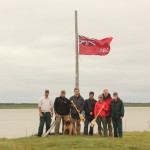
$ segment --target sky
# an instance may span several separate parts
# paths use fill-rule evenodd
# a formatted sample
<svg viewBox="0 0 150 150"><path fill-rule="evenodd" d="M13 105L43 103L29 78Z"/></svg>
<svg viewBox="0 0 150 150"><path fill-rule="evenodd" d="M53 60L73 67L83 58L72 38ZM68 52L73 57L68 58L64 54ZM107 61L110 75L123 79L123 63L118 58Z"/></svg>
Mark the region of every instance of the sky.
<svg viewBox="0 0 150 150"><path fill-rule="evenodd" d="M96 100L106 87L112 95L113 92L118 92L120 98L125 102L150 102L150 41L150 16L149 18L150 10L149 8L150 4L150 0L128 0L124 1L118 0L94 0L90 1L84 0L9 0L1 1L0 3L0 103L37 103L39 98L43 95L45 89L50 89L50 97L53 101L60 94L60 90L65 89L67 98L73 95L73 90L75 86L75 34L74 11L78 10L78 26L79 34L93 38L101 39L112 36L111 49L110 53L106 56L79 56L80 77L79 81L80 87L80 94L87 100L89 91L95 91L95 98Z"/></svg>

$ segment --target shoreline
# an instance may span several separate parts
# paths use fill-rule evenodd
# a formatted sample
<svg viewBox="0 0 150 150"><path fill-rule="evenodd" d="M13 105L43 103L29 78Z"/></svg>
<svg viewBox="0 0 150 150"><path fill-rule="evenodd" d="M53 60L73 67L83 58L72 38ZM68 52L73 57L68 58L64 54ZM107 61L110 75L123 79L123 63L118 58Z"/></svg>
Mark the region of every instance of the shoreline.
<svg viewBox="0 0 150 150"><path fill-rule="evenodd" d="M3 139L8 140L21 139L26 138L26 139L30 138L34 138L35 137L39 138L37 135L38 134L35 134L26 136L18 137L9 138L5 137L0 137L0 141ZM150 136L150 131L146 130L142 130L144 131L123 131L123 133L124 135L129 134L142 134L146 133L147 135L147 132ZM98 135L98 133L96 133L92 136L88 135L83 135L83 133L80 134L82 135L71 135L71 137L96 137L105 138L103 135ZM46 137L39 137L42 139L48 138L51 137L66 137L66 136L70 137L70 135L61 135L63 134L58 135L54 135L54 133L52 133ZM113 136L111 137L107 136L109 137L105 137L108 138L115 138Z"/></svg>
<svg viewBox="0 0 150 150"><path fill-rule="evenodd" d="M28 103L0 103L0 109L37 109L38 108L36 103L30 103L32 104ZM150 103L124 103L124 106L127 107L150 107Z"/></svg>

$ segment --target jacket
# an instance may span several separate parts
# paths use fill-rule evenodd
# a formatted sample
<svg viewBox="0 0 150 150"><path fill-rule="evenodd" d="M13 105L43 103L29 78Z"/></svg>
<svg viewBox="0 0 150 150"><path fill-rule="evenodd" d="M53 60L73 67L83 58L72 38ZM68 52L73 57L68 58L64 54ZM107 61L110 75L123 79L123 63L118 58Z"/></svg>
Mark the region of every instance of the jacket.
<svg viewBox="0 0 150 150"><path fill-rule="evenodd" d="M94 99L93 100L87 99L86 101L85 99L84 106L85 115L90 115L90 112L93 112L94 115L94 108L97 101Z"/></svg>
<svg viewBox="0 0 150 150"><path fill-rule="evenodd" d="M112 100L110 107L110 113L112 118L115 119L121 119L119 118L124 116L124 106L123 102L119 97L115 103L115 100Z"/></svg>
<svg viewBox="0 0 150 150"><path fill-rule="evenodd" d="M74 100L73 101L76 106L79 111L80 109L80 113L82 113L84 105L84 100L82 96L80 95L77 97L74 96L70 97L70 100ZM72 104L71 107L71 115L77 115L78 113L74 107L73 106Z"/></svg>
<svg viewBox="0 0 150 150"><path fill-rule="evenodd" d="M105 107L103 108L98 116L99 116L103 117L107 115L108 109L108 105L104 100L102 103L98 102L96 102L94 110L94 117L96 117L102 107L103 106Z"/></svg>
<svg viewBox="0 0 150 150"><path fill-rule="evenodd" d="M66 98L61 97L57 97L55 100L54 104L54 108L55 114L64 115L69 115L70 114L70 110L71 106L70 101Z"/></svg>
<svg viewBox="0 0 150 150"><path fill-rule="evenodd" d="M102 93L104 101L108 104L108 111L106 115L106 116L110 116L110 104L112 100L111 95L109 93L107 97L104 97L104 93L103 95Z"/></svg>

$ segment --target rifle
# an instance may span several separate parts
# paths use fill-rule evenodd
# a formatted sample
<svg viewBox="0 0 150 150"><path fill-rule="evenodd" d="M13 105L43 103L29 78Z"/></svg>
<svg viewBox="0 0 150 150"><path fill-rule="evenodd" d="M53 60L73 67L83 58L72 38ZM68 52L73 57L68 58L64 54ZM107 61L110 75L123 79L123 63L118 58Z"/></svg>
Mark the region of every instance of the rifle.
<svg viewBox="0 0 150 150"><path fill-rule="evenodd" d="M84 116L80 113L77 111L79 111L73 101L72 99L71 102L72 103L74 108L75 108L79 115L80 120L84 122L85 120Z"/></svg>
<svg viewBox="0 0 150 150"><path fill-rule="evenodd" d="M48 135L54 127L56 125L56 121L54 121L51 125L49 129L43 136L44 137L48 136Z"/></svg>
<svg viewBox="0 0 150 150"><path fill-rule="evenodd" d="M104 107L103 105L102 107L99 111L95 118L90 122L90 126L93 127L94 126L97 119L97 118Z"/></svg>

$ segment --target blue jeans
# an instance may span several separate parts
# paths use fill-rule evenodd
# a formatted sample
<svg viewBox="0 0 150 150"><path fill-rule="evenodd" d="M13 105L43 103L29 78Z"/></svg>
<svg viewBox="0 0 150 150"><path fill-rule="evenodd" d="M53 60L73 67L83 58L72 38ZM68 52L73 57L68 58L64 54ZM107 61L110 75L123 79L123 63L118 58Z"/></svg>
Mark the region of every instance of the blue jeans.
<svg viewBox="0 0 150 150"><path fill-rule="evenodd" d="M89 115L85 115L85 119L84 128L84 135L88 135L88 128L89 124L94 118L94 116ZM90 127L89 134L89 135L93 135L93 127Z"/></svg>
<svg viewBox="0 0 150 150"><path fill-rule="evenodd" d="M40 122L38 132L38 136L42 136L43 132L44 125L46 122L46 132L49 130L51 122L51 116L50 112L46 112L48 113L42 113L43 115L43 117L40 117Z"/></svg>
<svg viewBox="0 0 150 150"><path fill-rule="evenodd" d="M123 133L122 124L122 119L116 119L112 118L113 125L114 129L114 137L119 137L117 136L122 137L123 137Z"/></svg>

